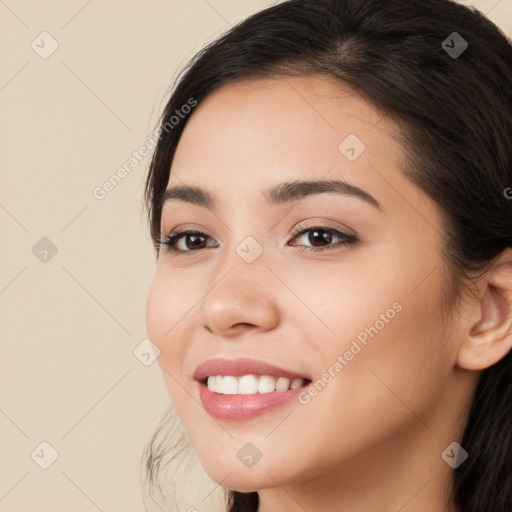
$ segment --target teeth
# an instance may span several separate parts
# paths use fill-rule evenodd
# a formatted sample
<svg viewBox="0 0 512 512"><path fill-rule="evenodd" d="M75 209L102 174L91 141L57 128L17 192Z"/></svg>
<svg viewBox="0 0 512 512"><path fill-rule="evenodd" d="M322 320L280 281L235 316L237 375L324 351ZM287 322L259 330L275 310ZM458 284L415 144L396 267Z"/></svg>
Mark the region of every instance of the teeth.
<svg viewBox="0 0 512 512"><path fill-rule="evenodd" d="M268 393L272 392L276 390L276 379L273 377L264 375L259 378L259 382L258 384L257 391L260 393ZM244 378L243 376L241 380Z"/></svg>
<svg viewBox="0 0 512 512"><path fill-rule="evenodd" d="M302 386L302 379L295 379L291 382L290 387L290 389L294 389L298 388Z"/></svg>
<svg viewBox="0 0 512 512"><path fill-rule="evenodd" d="M277 379L274 377L266 375L261 376L251 375L246 375L238 377L217 375L207 377L207 386L209 390L222 394L244 394L267 393L278 391L285 391L298 388L305 384L305 379L297 378L292 380L282 377Z"/></svg>
<svg viewBox="0 0 512 512"><path fill-rule="evenodd" d="M236 377L230 376L223 376L222 385L223 393L226 394L237 394L238 392L238 380Z"/></svg>
<svg viewBox="0 0 512 512"><path fill-rule="evenodd" d="M280 378L277 380L276 387L276 391L285 391L289 389L290 387L290 379L286 378ZM302 379L295 379L298 380L302 381Z"/></svg>
<svg viewBox="0 0 512 512"><path fill-rule="evenodd" d="M258 379L253 375L246 375L239 378L238 383L238 389L237 387L238 394L255 394L258 390ZM232 377L235 381L236 383L236 378Z"/></svg>

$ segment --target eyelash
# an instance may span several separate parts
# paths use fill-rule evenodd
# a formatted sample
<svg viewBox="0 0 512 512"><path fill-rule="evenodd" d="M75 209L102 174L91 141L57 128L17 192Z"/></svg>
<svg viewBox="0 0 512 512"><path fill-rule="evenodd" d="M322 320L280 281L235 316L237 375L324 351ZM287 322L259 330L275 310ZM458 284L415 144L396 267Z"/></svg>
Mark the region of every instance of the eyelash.
<svg viewBox="0 0 512 512"><path fill-rule="evenodd" d="M331 245L323 247L300 246L299 252L315 252L329 250L333 250L342 246L348 246L353 244L359 240L353 235L349 235L338 230L323 226L318 226L306 227L299 225L295 233L292 233L292 239L311 231L322 231L334 236L338 236L343 240L335 245ZM177 230L169 235L158 240L159 246L163 246L165 250L176 255L185 254L192 254L205 248L186 250L179 250L174 247L177 242L186 235L198 235L207 238L211 238L206 234L200 231L186 230Z"/></svg>

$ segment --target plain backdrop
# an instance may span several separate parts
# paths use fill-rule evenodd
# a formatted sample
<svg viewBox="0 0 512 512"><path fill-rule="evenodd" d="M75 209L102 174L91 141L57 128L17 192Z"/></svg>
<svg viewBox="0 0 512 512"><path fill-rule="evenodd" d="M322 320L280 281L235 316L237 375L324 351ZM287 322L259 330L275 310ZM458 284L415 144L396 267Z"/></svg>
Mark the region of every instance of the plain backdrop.
<svg viewBox="0 0 512 512"><path fill-rule="evenodd" d="M142 450L157 422L170 403L158 363L149 364L145 343L145 302L155 265L155 257L142 208L143 182L150 156L127 166L131 171L101 198L94 194L143 145L153 130L177 72L196 51L240 19L275 2L260 0L212 0L120 1L88 0L30 1L0 0L0 153L1 157L0 224L1 229L0 300L1 351L0 362L0 511L11 512L128 512L144 510L139 464ZM198 469L180 498L177 510L213 511L222 490ZM512 0L477 0L463 3L477 7L508 34L512 36Z"/></svg>

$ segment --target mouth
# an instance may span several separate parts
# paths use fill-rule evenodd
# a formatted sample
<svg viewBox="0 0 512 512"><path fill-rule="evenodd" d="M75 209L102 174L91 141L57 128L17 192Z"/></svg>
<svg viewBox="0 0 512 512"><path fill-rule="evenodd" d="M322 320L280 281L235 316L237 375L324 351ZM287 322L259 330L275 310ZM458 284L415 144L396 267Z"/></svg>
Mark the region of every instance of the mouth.
<svg viewBox="0 0 512 512"><path fill-rule="evenodd" d="M249 359L211 359L200 365L194 373L200 399L206 412L215 418L225 420L247 420L276 409L289 402L313 382L310 376L281 368L266 362Z"/></svg>

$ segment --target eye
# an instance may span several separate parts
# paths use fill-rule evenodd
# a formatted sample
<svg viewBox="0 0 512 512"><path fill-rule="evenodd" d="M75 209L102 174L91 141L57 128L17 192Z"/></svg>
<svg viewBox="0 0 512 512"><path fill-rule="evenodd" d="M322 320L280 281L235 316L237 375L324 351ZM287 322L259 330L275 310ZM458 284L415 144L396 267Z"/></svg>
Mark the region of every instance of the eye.
<svg viewBox="0 0 512 512"><path fill-rule="evenodd" d="M166 251L172 252L177 254L186 253L192 253L204 248L201 246L205 239L211 239L208 235L200 231L184 230L178 231L178 230L165 237L158 240L161 247L163 246ZM187 239L189 240L193 249L188 249Z"/></svg>
<svg viewBox="0 0 512 512"><path fill-rule="evenodd" d="M359 240L353 235L349 235L336 229L324 226L305 227L300 224L292 235L292 240L301 237L307 242L313 244L319 244L319 246L312 245L292 244L292 246L298 245L302 247L300 252L313 252L332 249L353 244ZM158 240L159 244L167 251L176 254L191 254L206 248L204 245L205 241L212 240L208 235L202 232L193 230L178 230L173 232L169 235ZM332 243L337 239L337 243Z"/></svg>
<svg viewBox="0 0 512 512"><path fill-rule="evenodd" d="M358 241L356 236L347 234L336 229L324 226L318 226L306 227L299 225L293 235L293 239L300 238L309 243L314 244L321 244L318 246L312 245L310 246L298 244L303 248L299 249L302 252L313 252L336 249L341 246L346 246L354 244ZM333 240L338 239L338 243L333 244Z"/></svg>

